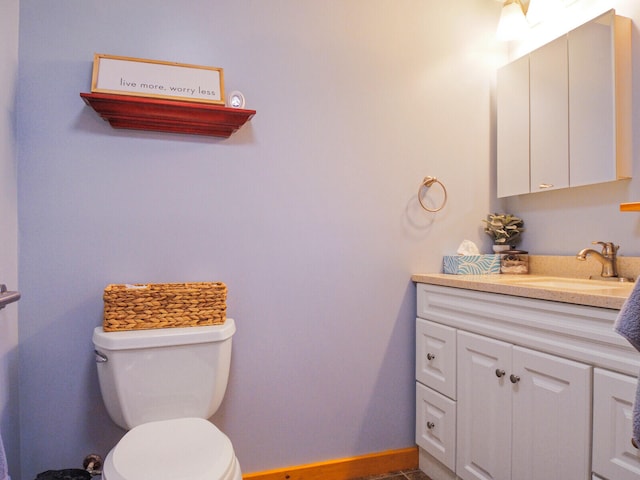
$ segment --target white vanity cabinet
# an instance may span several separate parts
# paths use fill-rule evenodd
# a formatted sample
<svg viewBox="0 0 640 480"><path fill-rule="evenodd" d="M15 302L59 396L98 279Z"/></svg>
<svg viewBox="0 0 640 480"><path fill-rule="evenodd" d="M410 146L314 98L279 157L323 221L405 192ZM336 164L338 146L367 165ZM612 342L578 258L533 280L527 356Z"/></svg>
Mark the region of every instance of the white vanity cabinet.
<svg viewBox="0 0 640 480"><path fill-rule="evenodd" d="M452 399L456 398L456 330L452 328L422 319L418 318L416 324L416 380L424 385L433 389Z"/></svg>
<svg viewBox="0 0 640 480"><path fill-rule="evenodd" d="M637 378L596 368L594 374L593 411L593 471L601 478L612 480L637 480L640 476L640 452L631 444L632 428L632 414L633 404L636 392Z"/></svg>
<svg viewBox="0 0 640 480"><path fill-rule="evenodd" d="M457 475L464 480L477 480L490 478L523 480L561 478L565 480L589 478L590 470L589 458L590 442L591 366L512 345L501 341L461 331L458 335L458 356L460 397L458 403L458 424Z"/></svg>
<svg viewBox="0 0 640 480"><path fill-rule="evenodd" d="M418 382L416 386L416 444L426 451L448 469L455 470L456 450L456 405L454 401Z"/></svg>
<svg viewBox="0 0 640 480"><path fill-rule="evenodd" d="M554 189L587 185L630 178L632 165L631 136L631 24L629 19L618 16L611 10L555 40L499 69L497 75L497 196L502 197Z"/></svg>
<svg viewBox="0 0 640 480"><path fill-rule="evenodd" d="M455 470L456 438L456 329L418 318L416 324L416 443L449 469Z"/></svg>
<svg viewBox="0 0 640 480"><path fill-rule="evenodd" d="M618 310L418 283L417 287L416 354L416 441L419 447L420 468L434 480L475 479L526 480L573 479L640 480L640 455L631 445L631 423L630 410L635 394L636 375L640 368L640 354L612 329ZM454 378L455 388L448 386Z"/></svg>

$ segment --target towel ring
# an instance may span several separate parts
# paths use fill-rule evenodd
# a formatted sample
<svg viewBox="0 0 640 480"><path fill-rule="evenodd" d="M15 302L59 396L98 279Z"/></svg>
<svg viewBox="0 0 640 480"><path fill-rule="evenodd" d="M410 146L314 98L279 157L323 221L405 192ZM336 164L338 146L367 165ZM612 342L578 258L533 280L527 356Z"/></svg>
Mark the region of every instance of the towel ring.
<svg viewBox="0 0 640 480"><path fill-rule="evenodd" d="M428 176L424 178L424 179L418 190L418 200L420 204L423 209L429 212L437 212L441 210L445 205L447 201L447 192L446 188L442 182L435 177ZM421 193L423 188L429 188L435 184L435 183L439 184L443 191L444 197L442 203L438 208L432 209L428 208L423 202L421 198Z"/></svg>

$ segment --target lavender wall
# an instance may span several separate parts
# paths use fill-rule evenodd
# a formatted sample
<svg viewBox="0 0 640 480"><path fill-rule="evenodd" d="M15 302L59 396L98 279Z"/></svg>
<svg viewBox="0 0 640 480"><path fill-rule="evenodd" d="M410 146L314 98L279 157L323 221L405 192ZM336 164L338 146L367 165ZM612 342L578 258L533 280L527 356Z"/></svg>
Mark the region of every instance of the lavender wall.
<svg viewBox="0 0 640 480"><path fill-rule="evenodd" d="M4 283L11 289L18 288L18 233L16 123L16 90L18 71L18 32L19 4L18 0L7 0L0 3L0 83L0 283ZM19 455L18 358L18 304L12 304L0 311L0 431L7 457L10 475L16 480L21 479Z"/></svg>
<svg viewBox="0 0 640 480"><path fill-rule="evenodd" d="M519 197L500 203L495 199L492 89L496 66L506 61L505 50L492 40L501 4L488 0L332 0L326 1L266 0L155 2L65 0L54 2L20 1L20 36L18 114L20 289L20 427L23 479L31 479L40 470L78 465L89 450L105 454L124 433L108 419L99 394L90 340L92 328L100 323L102 290L107 283L221 280L229 285L229 313L238 323L229 389L222 408L213 419L231 438L246 473L413 445L413 287L409 279L411 272L439 270L442 254L451 254L465 237L489 249L479 221L488 212L506 208L523 216L528 224L523 246L534 253L569 255L596 239L617 241L625 255L638 255L638 217L617 212L619 202L640 200L639 180ZM227 90L242 90L258 115L229 140L113 130L80 100L79 93L90 89L91 60L95 52L224 67ZM12 80L2 80L0 100L10 122L0 127L3 194L13 188ZM438 176L448 187L449 203L438 215L422 212L416 198L417 186L425 175ZM634 83L637 87L639 5L635 0L579 0L571 8L595 11L613 7L633 19ZM2 431L16 441L19 433L12 423L18 409L5 390L0 396ZM10 194L0 207L8 212L10 248L7 279L15 268L15 203ZM0 334L0 348L15 354L16 334ZM0 55L11 61L17 49L3 44ZM10 376L3 372L0 387L16 390ZM16 364L3 356L0 365L5 373ZM18 15L0 16L11 29ZM640 99L634 92L634 125Z"/></svg>
<svg viewBox="0 0 640 480"><path fill-rule="evenodd" d="M91 330L101 322L101 292L108 283L224 280L229 286L228 312L237 322L231 376L225 402L213 420L230 436L245 473L414 445L414 295L410 275L416 271L439 271L442 255L453 253L464 237L488 247L479 219L494 208L491 198L492 154L491 92L496 64L505 53L493 40L500 4L485 0L436 1L432 0L223 1L187 0L181 2L66 0L51 2L20 1L19 143L20 307L20 394L23 479L45 469L77 466L89 451L105 454L124 434L107 416L99 393L91 342ZM229 140L114 130L81 101L78 93L89 91L94 52L224 67L226 90L242 90L257 116ZM449 201L442 213L426 214L417 203L416 190L425 175L438 176L448 187Z"/></svg>

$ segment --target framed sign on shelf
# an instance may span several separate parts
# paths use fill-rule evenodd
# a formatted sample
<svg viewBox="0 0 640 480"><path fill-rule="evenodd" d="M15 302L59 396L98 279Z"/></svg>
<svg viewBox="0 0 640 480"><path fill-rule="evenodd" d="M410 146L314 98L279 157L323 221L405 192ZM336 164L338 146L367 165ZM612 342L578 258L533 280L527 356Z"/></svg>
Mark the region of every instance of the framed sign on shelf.
<svg viewBox="0 0 640 480"><path fill-rule="evenodd" d="M95 54L94 58L91 89L92 92L171 99L225 105L223 69L221 68L145 59L101 54Z"/></svg>

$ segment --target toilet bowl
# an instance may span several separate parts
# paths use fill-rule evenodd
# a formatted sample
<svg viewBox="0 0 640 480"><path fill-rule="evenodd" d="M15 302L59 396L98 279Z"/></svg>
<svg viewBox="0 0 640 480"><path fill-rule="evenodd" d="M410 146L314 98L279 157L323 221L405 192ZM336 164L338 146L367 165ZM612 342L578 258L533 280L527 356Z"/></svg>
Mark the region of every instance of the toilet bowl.
<svg viewBox="0 0 640 480"><path fill-rule="evenodd" d="M107 411L114 422L128 431L106 456L102 473L104 480L242 480L241 470L229 438L208 420L217 410L223 399L229 375L231 352L231 338L235 331L235 322L228 318L223 325L177 328L106 332L100 327L95 328L93 336L100 388Z"/></svg>
<svg viewBox="0 0 640 480"><path fill-rule="evenodd" d="M146 423L136 427L126 433L119 443L108 454L103 465L103 480L174 480L178 479L201 480L242 480L241 471L230 440L210 422L197 418L186 418Z"/></svg>

